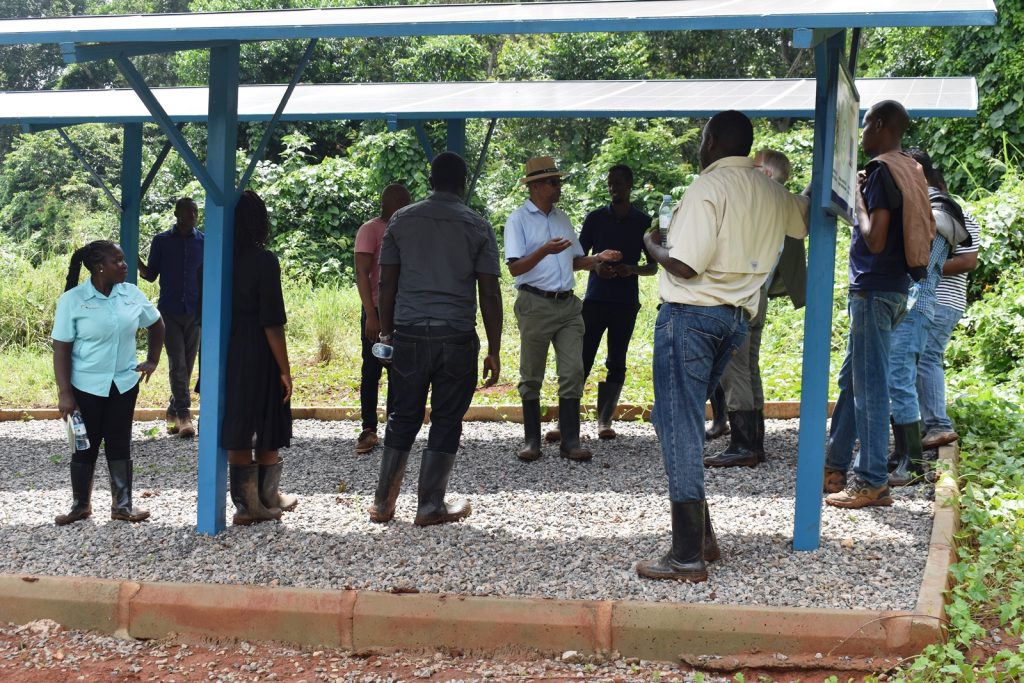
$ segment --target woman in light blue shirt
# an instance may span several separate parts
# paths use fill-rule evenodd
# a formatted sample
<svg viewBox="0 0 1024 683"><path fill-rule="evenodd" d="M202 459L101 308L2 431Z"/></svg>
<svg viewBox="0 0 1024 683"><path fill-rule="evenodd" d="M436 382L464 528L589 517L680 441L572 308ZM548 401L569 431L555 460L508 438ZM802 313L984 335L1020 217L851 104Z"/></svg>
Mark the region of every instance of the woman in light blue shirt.
<svg viewBox="0 0 1024 683"><path fill-rule="evenodd" d="M70 262L65 291L58 301L53 329L54 368L59 395L58 408L64 419L77 409L85 422L90 448L74 452L70 466L73 500L70 512L55 519L57 525L64 525L90 517L93 476L100 444L102 440L108 465L112 498L111 519L138 522L150 517L148 511L134 508L132 502L131 431L140 375L147 380L158 364L164 336L164 324L156 308L135 285L124 282L127 272L123 251L112 241L97 240L75 251ZM136 333L140 326L148 328L148 356L145 362L137 363ZM91 276L81 284L77 284L83 263Z"/></svg>

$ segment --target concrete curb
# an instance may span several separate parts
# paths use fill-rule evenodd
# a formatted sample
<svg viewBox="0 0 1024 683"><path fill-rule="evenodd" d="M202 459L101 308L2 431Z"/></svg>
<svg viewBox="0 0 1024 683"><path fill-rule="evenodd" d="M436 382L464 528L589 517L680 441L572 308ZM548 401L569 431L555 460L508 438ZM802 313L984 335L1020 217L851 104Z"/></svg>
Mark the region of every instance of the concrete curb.
<svg viewBox="0 0 1024 683"><path fill-rule="evenodd" d="M313 419L326 421L359 420L361 416L359 407L330 406L292 407L293 419ZM464 417L465 421L499 421L522 422L521 405L471 406ZM0 410L0 422L39 419L59 419L59 412L54 408L10 408ZM765 417L771 419L794 419L800 416L800 401L778 401L765 403ZM650 405L621 404L617 408L615 414L618 421L650 420ZM134 415L135 421L149 421L161 419L165 414L164 409L152 408L137 408ZM543 407L543 417L547 422L558 418L558 405ZM586 405L584 415L596 415L596 406ZM709 405L706 409L706 419L711 419L711 410ZM829 416L835 403L830 401L828 407ZM424 419L429 422L429 405Z"/></svg>
<svg viewBox="0 0 1024 683"><path fill-rule="evenodd" d="M914 611L884 611L784 608L750 606L482 597L438 594L392 594L364 591L122 581L89 578L0 575L0 620L22 623L41 618L53 619L68 628L85 629L139 638L159 638L172 633L209 637L288 642L308 646L328 646L351 650L456 648L478 652L538 651L543 653L616 651L626 657L683 662L707 668L779 665L783 668L821 668L831 661L854 665L848 658L863 658L863 670L872 668L871 658L911 656L944 637L945 593L955 555L954 535L958 527L955 478L947 474L937 483L932 533L924 574ZM954 446L940 449L940 458L955 468L958 452ZM786 653L783 661L768 653Z"/></svg>

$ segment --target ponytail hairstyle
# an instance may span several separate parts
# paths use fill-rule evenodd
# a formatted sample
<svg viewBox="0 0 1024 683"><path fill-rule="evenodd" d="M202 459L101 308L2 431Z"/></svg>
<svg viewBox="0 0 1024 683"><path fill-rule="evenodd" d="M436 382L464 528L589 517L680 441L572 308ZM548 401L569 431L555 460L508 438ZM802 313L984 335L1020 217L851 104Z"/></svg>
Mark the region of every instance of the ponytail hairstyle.
<svg viewBox="0 0 1024 683"><path fill-rule="evenodd" d="M95 240L78 249L72 254L66 278L65 292L79 285L80 272L83 263L90 273L94 273L103 259L117 248L117 244L109 240Z"/></svg>
<svg viewBox="0 0 1024 683"><path fill-rule="evenodd" d="M254 191L246 190L241 195L235 208L234 219L234 252L238 253L253 248L265 248L270 238L270 228L268 212L264 202Z"/></svg>

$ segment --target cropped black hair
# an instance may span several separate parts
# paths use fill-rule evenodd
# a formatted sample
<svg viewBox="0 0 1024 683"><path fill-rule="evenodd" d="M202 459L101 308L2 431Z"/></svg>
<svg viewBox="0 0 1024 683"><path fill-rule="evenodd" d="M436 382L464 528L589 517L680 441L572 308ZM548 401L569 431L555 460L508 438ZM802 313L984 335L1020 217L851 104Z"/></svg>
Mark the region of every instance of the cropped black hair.
<svg viewBox="0 0 1024 683"><path fill-rule="evenodd" d="M79 285L80 272L83 264L90 273L94 273L102 260L120 247L111 240L96 240L81 247L72 254L66 278L65 292Z"/></svg>
<svg viewBox="0 0 1024 683"><path fill-rule="evenodd" d="M631 185L634 183L634 177L632 169L627 164L615 164L608 171L608 175L615 173L619 173L623 174Z"/></svg>

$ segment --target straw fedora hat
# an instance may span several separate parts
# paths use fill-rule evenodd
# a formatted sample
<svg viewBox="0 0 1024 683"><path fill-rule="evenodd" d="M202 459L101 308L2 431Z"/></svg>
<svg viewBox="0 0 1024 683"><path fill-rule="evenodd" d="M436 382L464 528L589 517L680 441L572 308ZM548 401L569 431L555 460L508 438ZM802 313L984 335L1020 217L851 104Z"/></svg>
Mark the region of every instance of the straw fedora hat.
<svg viewBox="0 0 1024 683"><path fill-rule="evenodd" d="M552 177L561 177L565 175L563 172L559 171L553 158L549 156L537 156L529 159L526 163L524 169L524 176L520 180L520 184L527 184L527 183Z"/></svg>

